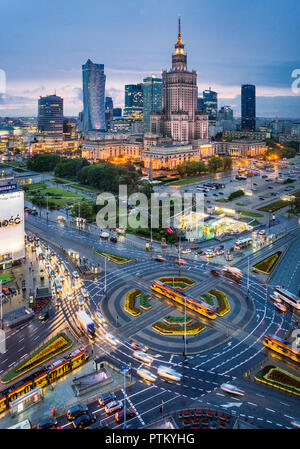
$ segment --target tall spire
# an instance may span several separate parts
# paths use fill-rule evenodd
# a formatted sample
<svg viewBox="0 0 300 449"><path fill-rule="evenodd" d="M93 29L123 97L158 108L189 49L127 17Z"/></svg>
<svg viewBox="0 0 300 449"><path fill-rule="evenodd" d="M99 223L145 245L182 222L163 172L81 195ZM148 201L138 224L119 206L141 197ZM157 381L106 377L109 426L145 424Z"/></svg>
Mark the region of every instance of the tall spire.
<svg viewBox="0 0 300 449"><path fill-rule="evenodd" d="M178 37L176 45L184 47L181 36L181 17L179 14L178 19Z"/></svg>

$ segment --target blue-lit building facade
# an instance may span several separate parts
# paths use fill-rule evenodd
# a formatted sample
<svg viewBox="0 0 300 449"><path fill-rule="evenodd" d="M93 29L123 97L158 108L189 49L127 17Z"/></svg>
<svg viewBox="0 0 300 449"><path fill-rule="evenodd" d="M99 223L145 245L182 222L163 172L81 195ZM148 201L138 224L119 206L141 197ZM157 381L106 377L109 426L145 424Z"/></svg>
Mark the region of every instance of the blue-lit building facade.
<svg viewBox="0 0 300 449"><path fill-rule="evenodd" d="M150 76L152 77L148 77L143 80L143 133L150 133L150 118L151 112L157 111L160 112L162 111L162 79L158 78L154 75Z"/></svg>
<svg viewBox="0 0 300 449"><path fill-rule="evenodd" d="M106 76L104 73L104 64L95 64L90 59L82 66L83 86L83 132L94 131L106 131L105 114L105 88Z"/></svg>
<svg viewBox="0 0 300 449"><path fill-rule="evenodd" d="M246 84L241 86L241 129L247 131L255 131L256 127L256 89L255 85Z"/></svg>
<svg viewBox="0 0 300 449"><path fill-rule="evenodd" d="M216 125L218 109L218 103L217 92L215 92L210 89L203 91L203 99L204 111L208 114L209 124L210 125Z"/></svg>
<svg viewBox="0 0 300 449"><path fill-rule="evenodd" d="M63 139L63 99L56 95L48 95L50 96L40 97L38 101L38 131L46 137L50 137L54 139Z"/></svg>
<svg viewBox="0 0 300 449"><path fill-rule="evenodd" d="M142 83L138 83L140 84L135 84L125 85L125 107L123 112L123 116L128 119L132 121L143 120L143 87Z"/></svg>

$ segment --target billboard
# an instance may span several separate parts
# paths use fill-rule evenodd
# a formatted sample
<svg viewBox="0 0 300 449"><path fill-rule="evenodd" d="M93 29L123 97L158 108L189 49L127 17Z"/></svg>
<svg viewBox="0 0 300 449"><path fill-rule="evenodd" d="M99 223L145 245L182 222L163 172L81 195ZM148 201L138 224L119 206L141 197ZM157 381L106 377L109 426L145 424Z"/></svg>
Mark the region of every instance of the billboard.
<svg viewBox="0 0 300 449"><path fill-rule="evenodd" d="M24 191L15 191L17 192L0 193L0 263L4 261L15 260L25 257L24 230Z"/></svg>

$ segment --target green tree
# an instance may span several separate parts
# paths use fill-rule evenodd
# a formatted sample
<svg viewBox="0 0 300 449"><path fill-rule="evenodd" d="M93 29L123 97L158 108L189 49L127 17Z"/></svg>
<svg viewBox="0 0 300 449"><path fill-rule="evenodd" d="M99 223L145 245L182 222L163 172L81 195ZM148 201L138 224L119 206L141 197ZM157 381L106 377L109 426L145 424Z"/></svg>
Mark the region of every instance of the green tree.
<svg viewBox="0 0 300 449"><path fill-rule="evenodd" d="M214 156L208 160L208 170L213 173L217 171L221 168L223 167L222 159L218 157Z"/></svg>
<svg viewBox="0 0 300 449"><path fill-rule="evenodd" d="M89 204L91 203L84 202L80 202L80 208L78 203L77 203L73 206L71 215L74 217L78 217L83 218L90 220L93 218L93 205Z"/></svg>
<svg viewBox="0 0 300 449"><path fill-rule="evenodd" d="M46 154L35 155L30 159L27 162L27 168L34 171L43 172L53 171L55 167L60 161L61 159L59 155L50 153L44 153Z"/></svg>

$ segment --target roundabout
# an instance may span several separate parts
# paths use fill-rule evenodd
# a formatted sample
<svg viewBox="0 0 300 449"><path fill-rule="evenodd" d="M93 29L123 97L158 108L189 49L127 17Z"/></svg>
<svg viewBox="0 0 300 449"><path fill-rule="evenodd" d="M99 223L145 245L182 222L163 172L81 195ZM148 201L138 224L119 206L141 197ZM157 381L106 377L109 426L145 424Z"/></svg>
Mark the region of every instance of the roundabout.
<svg viewBox="0 0 300 449"><path fill-rule="evenodd" d="M113 273L107 276L107 301L104 297L99 305L108 322L115 322L117 329L118 336L124 339L132 338L150 347L151 350L166 354L182 355L184 350L184 329L185 305L175 302L151 289L151 282L158 279L163 280L170 290L175 291L180 295L196 300L205 299L208 308L214 307L217 311L220 307L217 296L221 295L226 299L227 307L224 314L214 315L215 319L211 319L187 307L187 312L190 322L186 324L187 342L186 356L190 356L207 352L238 336L249 323L255 314L255 304L245 296L240 286L218 279L213 278L204 273L194 269L189 270L187 274L181 275L172 267L165 266L158 271L154 266L150 273L148 267L145 273L141 270L138 278L126 280L120 277L118 281ZM142 295L147 298L150 306L145 311L139 307ZM128 312L129 298L135 295L135 301L132 300L132 310ZM166 317L173 316L174 323L166 323ZM191 332L191 326L198 331ZM171 332L175 325L176 332ZM207 300L212 299L212 303Z"/></svg>

